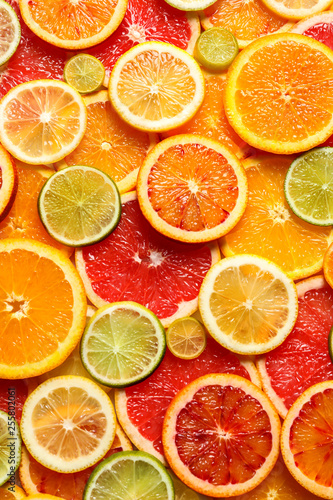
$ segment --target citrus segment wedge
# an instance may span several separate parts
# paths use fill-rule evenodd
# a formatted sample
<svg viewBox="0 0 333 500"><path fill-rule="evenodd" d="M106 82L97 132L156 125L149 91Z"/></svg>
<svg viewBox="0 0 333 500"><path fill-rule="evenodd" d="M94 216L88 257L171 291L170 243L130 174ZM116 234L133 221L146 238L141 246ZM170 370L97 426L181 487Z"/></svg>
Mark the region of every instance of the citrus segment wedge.
<svg viewBox="0 0 333 500"><path fill-rule="evenodd" d="M82 139L86 126L86 109L80 95L68 85L62 82L54 80L37 80L19 85L9 91L0 103L0 115L1 119L0 138L3 144L14 156L22 161L32 164L48 164L60 160L74 149Z"/></svg>
<svg viewBox="0 0 333 500"><path fill-rule="evenodd" d="M84 94L96 91L101 87L104 81L105 71L103 64L99 60L88 54L77 54L70 59L66 64L64 70L64 75L65 81L80 93Z"/></svg>
<svg viewBox="0 0 333 500"><path fill-rule="evenodd" d="M333 132L333 105L330 100L330 88L333 75L333 52L322 44L311 38L292 33L283 33L263 37L244 49L234 62L229 71L225 95L225 107L227 116L234 129L247 143L262 150L283 154L290 154L305 151L324 142Z"/></svg>
<svg viewBox="0 0 333 500"><path fill-rule="evenodd" d="M166 337L168 347L173 355L182 359L193 359L198 357L202 353L206 346L206 335L204 327L199 321L192 317L188 317L184 318L180 318L172 323L167 330Z"/></svg>
<svg viewBox="0 0 333 500"><path fill-rule="evenodd" d="M20 0L20 8L23 19L32 31L38 36L48 42L56 46L72 50L76 50L81 49L95 45L101 42L113 33L123 19L126 10L127 0L81 0L77 3L70 0L38 0L32 3L28 0Z"/></svg>
<svg viewBox="0 0 333 500"><path fill-rule="evenodd" d="M271 262L256 256L243 254L222 260L213 266L207 274L200 289L199 300L199 309L206 328L217 341L230 350L242 354L259 354L273 349L283 342L294 326L297 316L297 293L293 281L285 275L281 269Z"/></svg>
<svg viewBox="0 0 333 500"><path fill-rule="evenodd" d="M172 45L159 42L145 42L134 47L121 56L112 70L109 86L109 93L111 101L116 110L123 119L131 125L141 130L153 132L160 132L181 125L193 117L199 108L204 98L204 80L199 65L188 53Z"/></svg>
<svg viewBox="0 0 333 500"><path fill-rule="evenodd" d="M245 253L253 253L268 259L279 265L288 276L294 279L304 278L318 272L322 267L324 254L332 240L332 231L330 227L319 227L308 223L295 216L285 199L284 184L286 174L293 160L291 156L260 154L243 162L249 183L249 199L242 219L229 233L220 240L222 253L226 256Z"/></svg>
<svg viewBox="0 0 333 500"><path fill-rule="evenodd" d="M15 472L19 466L21 458L21 443L20 428L14 417L5 412L0 411L0 482L0 486L6 483L8 480L13 481L13 476L15 479Z"/></svg>
<svg viewBox="0 0 333 500"><path fill-rule="evenodd" d="M114 439L116 430L116 418L111 401L104 391L93 382L86 378L74 376L64 376L50 379L42 383L30 395L24 404L21 422L21 433L25 445L33 457L44 466L58 472L68 473L80 471L95 464L101 459L110 448Z"/></svg>
<svg viewBox="0 0 333 500"><path fill-rule="evenodd" d="M166 413L163 425L163 445L168 462L172 469L184 483L200 493L216 497L227 497L245 493L259 484L271 471L278 457L279 451L280 419L266 396L253 383L235 375L213 374L198 378L181 390L172 401Z"/></svg>
<svg viewBox="0 0 333 500"><path fill-rule="evenodd" d="M139 172L137 186L138 198L142 212L154 228L166 236L184 242L201 242L214 240L230 231L241 217L245 209L247 198L247 181L245 173L239 161L228 149L218 142L194 135L181 135L166 139L157 145L148 155Z"/></svg>
<svg viewBox="0 0 333 500"><path fill-rule="evenodd" d="M0 221L2 221L8 214L14 202L17 191L17 171L14 163L11 157L5 149L0 145Z"/></svg>
<svg viewBox="0 0 333 500"><path fill-rule="evenodd" d="M0 355L0 376L4 378L24 378L39 375L59 365L71 353L81 336L85 325L86 299L83 286L77 271L69 260L60 251L42 243L26 239L6 239L0 241L0 315L1 319L0 336L2 347Z"/></svg>
<svg viewBox="0 0 333 500"><path fill-rule="evenodd" d="M21 35L21 29L19 20L13 8L6 2L3 0L0 3L0 65L6 63L15 52L19 44Z"/></svg>

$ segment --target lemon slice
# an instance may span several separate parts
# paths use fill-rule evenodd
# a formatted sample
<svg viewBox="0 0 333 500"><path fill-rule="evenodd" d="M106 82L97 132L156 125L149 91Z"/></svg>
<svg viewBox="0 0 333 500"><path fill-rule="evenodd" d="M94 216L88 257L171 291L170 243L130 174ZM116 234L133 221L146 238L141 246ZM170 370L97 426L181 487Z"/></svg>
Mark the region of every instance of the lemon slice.
<svg viewBox="0 0 333 500"><path fill-rule="evenodd" d="M2 65L8 61L12 56L15 52L19 44L21 36L21 28L19 20L13 8L4 0L0 0L0 65Z"/></svg>
<svg viewBox="0 0 333 500"><path fill-rule="evenodd" d="M168 4L180 10L189 11L193 11L202 10L208 7L217 1L215 0L166 0Z"/></svg>
<svg viewBox="0 0 333 500"><path fill-rule="evenodd" d="M184 359L192 359L197 357L202 353L206 346L206 335L204 327L199 321L192 317L186 317L174 321L169 327L166 335L168 348L175 356Z"/></svg>
<svg viewBox="0 0 333 500"><path fill-rule="evenodd" d="M70 59L66 64L64 70L64 78L67 83L80 93L85 94L99 90L103 83L105 75L105 69L102 63L96 58L88 54L77 54Z"/></svg>
<svg viewBox="0 0 333 500"><path fill-rule="evenodd" d="M10 415L0 410L0 487L8 481L12 481L12 477L15 476L15 472L19 466L21 458L21 440L19 426L15 419ZM8 404L13 406L15 402ZM9 394L9 398L14 397Z"/></svg>
<svg viewBox="0 0 333 500"><path fill-rule="evenodd" d="M223 28L217 27L206 30L202 33L198 39L195 48L194 54L198 62L207 69L213 71L222 71L228 68L239 52L238 43L235 37L231 32Z"/></svg>

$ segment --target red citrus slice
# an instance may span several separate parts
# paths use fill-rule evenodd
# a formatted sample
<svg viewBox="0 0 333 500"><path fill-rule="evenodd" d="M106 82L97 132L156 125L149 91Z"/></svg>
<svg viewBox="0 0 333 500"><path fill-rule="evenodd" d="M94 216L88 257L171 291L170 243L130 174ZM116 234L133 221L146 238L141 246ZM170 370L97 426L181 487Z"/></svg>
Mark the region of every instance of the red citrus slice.
<svg viewBox="0 0 333 500"><path fill-rule="evenodd" d="M84 283L87 295L93 304L98 307L114 302L123 301L131 301L138 302L154 312L166 327L178 317L190 315L197 309L199 290L204 277L212 265L219 260L219 251L216 243L192 245L174 242L154 230L141 213L135 193L129 193L122 196L122 214L120 222L115 231L100 243L76 250L76 265Z"/></svg>
<svg viewBox="0 0 333 500"><path fill-rule="evenodd" d="M243 377L259 385L258 376L253 363L240 357L221 346L212 338L208 336L206 348L199 357L191 360L185 360L177 358L167 349L165 356L161 364L149 378L138 384L123 390L117 390L115 398L117 415L126 433L138 448L154 455L164 462L161 438L163 420L166 411L174 396L189 383L201 376L213 373L232 373Z"/></svg>
<svg viewBox="0 0 333 500"><path fill-rule="evenodd" d="M22 412L22 408L25 401L28 395L37 387L37 383L36 378L32 378L23 380L18 380L0 379L0 410L10 414L12 416L20 423Z"/></svg>
<svg viewBox="0 0 333 500"><path fill-rule="evenodd" d="M328 348L328 337L333 321L333 290L320 275L302 281L297 284L299 310L297 320L294 328L285 341L276 349L258 358L257 365L262 380L263 388L273 403L280 415L284 418L291 406L304 390L317 383L333 379L333 365L330 358Z"/></svg>
<svg viewBox="0 0 333 500"><path fill-rule="evenodd" d="M200 33L200 24L197 15L183 12L176 9L170 6L163 0L129 0L125 16L122 22L118 28L107 40L86 52L98 58L103 64L106 70L104 84L107 87L111 71L116 62L122 54L139 43L147 41L155 41L168 42L192 53L194 48L195 43Z"/></svg>
<svg viewBox="0 0 333 500"><path fill-rule="evenodd" d="M266 478L276 463L279 453L280 419L266 395L256 386L242 377L228 374L213 374L198 378L184 388L175 396L166 413L163 425L163 444L166 457L170 466L182 481L197 492L215 497L230 497L250 491Z"/></svg>

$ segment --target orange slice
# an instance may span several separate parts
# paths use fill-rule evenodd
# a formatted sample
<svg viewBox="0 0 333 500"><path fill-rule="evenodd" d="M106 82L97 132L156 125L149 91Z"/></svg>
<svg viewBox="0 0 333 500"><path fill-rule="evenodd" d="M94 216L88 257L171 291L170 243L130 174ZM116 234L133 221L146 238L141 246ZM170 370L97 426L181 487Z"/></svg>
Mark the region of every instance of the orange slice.
<svg viewBox="0 0 333 500"><path fill-rule="evenodd" d="M200 493L216 497L227 497L245 493L257 486L271 471L278 457L279 451L280 419L266 396L251 382L236 375L212 374L197 379L178 392L167 410L163 426L163 444L166 457L170 466L180 479L191 488Z"/></svg>
<svg viewBox="0 0 333 500"><path fill-rule="evenodd" d="M274 33L278 33L287 31L292 27L293 23L287 21L267 8L261 0L218 0L211 6L202 11L201 18L201 23L205 30L214 27L221 27L227 29L232 32L237 39L240 49L244 48L250 43L258 38Z"/></svg>
<svg viewBox="0 0 333 500"><path fill-rule="evenodd" d="M5 239L0 242L0 340L1 344L0 359L0 377L10 379L31 377L44 373L62 363L74 348L81 336L85 325L86 299L83 285L76 270L70 261L60 251L42 243L26 239Z"/></svg>
<svg viewBox="0 0 333 500"><path fill-rule="evenodd" d="M122 120L118 115L110 102L107 91L101 91L93 95L84 97L88 115L86 132L78 147L58 164L58 168L76 165L87 165L98 168L110 176L116 183L121 193L129 191L135 187L138 171L151 147L158 142L158 137L154 134L150 134L135 129Z"/></svg>
<svg viewBox="0 0 333 500"><path fill-rule="evenodd" d="M289 156L263 154L243 161L249 184L249 200L244 214L241 220L234 229L221 239L221 249L225 256L246 253L254 253L277 263L293 280L307 277L319 271L322 267L324 254L333 238L331 227L321 227L306 223L292 212L284 197L284 179L293 158Z"/></svg>
<svg viewBox="0 0 333 500"><path fill-rule="evenodd" d="M18 178L18 187L15 200L6 218L0 224L0 239L9 238L30 238L52 246L60 250L67 256L71 255L72 249L61 244L49 236L40 220L37 208L37 203L40 190L46 181L54 172L52 169L42 165L34 166L22 163L17 160L16 167Z"/></svg>
<svg viewBox="0 0 333 500"><path fill-rule="evenodd" d="M174 135L183 134L193 134L202 136L213 139L220 142L227 147L239 158L243 158L249 155L250 151L250 147L239 137L230 125L226 117L224 109L223 98L226 82L226 74L213 75L207 72L203 72L205 79L205 96L202 105L192 119L182 126L166 132L162 134L164 138Z"/></svg>
<svg viewBox="0 0 333 500"><path fill-rule="evenodd" d="M242 51L229 69L225 95L225 107L227 116L235 131L249 144L260 149L275 153L290 154L307 150L325 141L333 133L333 102L331 102L331 81L333 77L333 52L323 44L311 38L292 33L283 33L264 37L254 42Z"/></svg>
<svg viewBox="0 0 333 500"><path fill-rule="evenodd" d="M327 250L324 256L323 269L326 281L327 281L332 288L333 288L333 243L332 243Z"/></svg>
<svg viewBox="0 0 333 500"><path fill-rule="evenodd" d="M111 35L119 25L124 17L127 5L127 0L51 0L36 0L32 2L28 0L20 0L20 8L21 14L25 22L36 35L50 43L59 47L70 49L81 49L95 45L101 42Z"/></svg>
<svg viewBox="0 0 333 500"><path fill-rule="evenodd" d="M331 499L333 494L333 380L314 385L306 390L296 401L289 411L283 425L281 437L281 449L284 460L290 472L299 483L315 495L322 498Z"/></svg>
<svg viewBox="0 0 333 500"><path fill-rule="evenodd" d="M14 162L6 150L0 145L0 221L2 221L8 214L14 201L16 195L17 187L17 174Z"/></svg>
<svg viewBox="0 0 333 500"><path fill-rule="evenodd" d="M26 497L24 490L17 485L15 484L13 485L9 483L4 484L0 489L0 500L24 500Z"/></svg>
<svg viewBox="0 0 333 500"><path fill-rule="evenodd" d="M241 217L245 209L247 198L247 182L245 173L238 159L222 144L203 137L192 135L180 135L166 139L157 145L148 155L139 172L137 188L138 198L142 212L154 228L166 236L185 242L201 242L214 240L230 231Z"/></svg>

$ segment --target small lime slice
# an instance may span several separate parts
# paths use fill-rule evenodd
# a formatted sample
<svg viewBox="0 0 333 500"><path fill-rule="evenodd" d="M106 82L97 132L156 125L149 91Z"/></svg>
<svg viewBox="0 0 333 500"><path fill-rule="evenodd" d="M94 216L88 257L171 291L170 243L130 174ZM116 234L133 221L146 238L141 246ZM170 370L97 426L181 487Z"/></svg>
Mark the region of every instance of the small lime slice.
<svg viewBox="0 0 333 500"><path fill-rule="evenodd" d="M166 349L165 331L158 318L149 310L143 306L134 302L118 302L100 308L91 319L84 332L81 342L81 357L83 364L92 377L100 383L112 387L125 387L139 382L148 377L158 366L162 360Z"/></svg>
<svg viewBox="0 0 333 500"><path fill-rule="evenodd" d="M91 93L98 90L103 84L105 73L105 69L102 63L96 58L88 54L79 54L72 57L66 64L64 70L64 77L65 81L81 94Z"/></svg>
<svg viewBox="0 0 333 500"><path fill-rule="evenodd" d="M317 148L303 154L293 161L288 170L285 180L284 190L286 199L292 211L299 217L309 223L321 226L333 225L333 148L327 147Z"/></svg>
<svg viewBox="0 0 333 500"><path fill-rule="evenodd" d="M195 11L202 10L208 7L217 1L215 0L166 0L167 3L172 6L180 10L189 11Z"/></svg>
<svg viewBox="0 0 333 500"><path fill-rule="evenodd" d="M47 180L40 193L38 201L38 209L41 220L49 234L58 241L66 245L76 247L90 245L103 239L113 231L119 222L121 213L121 202L119 193L115 183L107 174L95 168L86 166L71 166L58 171Z"/></svg>
<svg viewBox="0 0 333 500"><path fill-rule="evenodd" d="M0 66L7 62L12 56L15 52L19 44L21 36L21 28L19 20L13 8L4 0L0 0Z"/></svg>
<svg viewBox="0 0 333 500"><path fill-rule="evenodd" d="M90 476L85 488L83 496L83 500L91 500L95 499L102 500L138 499L147 500L174 500L175 498L173 483L169 474L160 461L148 453L139 451L124 451L115 454L101 462L94 470Z"/></svg>
<svg viewBox="0 0 333 500"><path fill-rule="evenodd" d="M206 334L203 325L196 319L192 317L176 319L169 327L166 334L167 344L170 351L177 357L184 359L192 359L197 357L202 353L206 346Z"/></svg>
<svg viewBox="0 0 333 500"><path fill-rule="evenodd" d="M0 410L0 486L4 484L8 481L12 481L12 475L15 481L15 471L17 470L21 460L21 438L18 424L11 414L15 412L15 391L13 390L13 395L9 390L8 399L8 414Z"/></svg>
<svg viewBox="0 0 333 500"><path fill-rule="evenodd" d="M194 52L195 57L200 64L211 71L222 71L228 68L237 55L239 50L237 40L231 32L223 28L217 28L219 27L209 29L201 34L197 40Z"/></svg>

